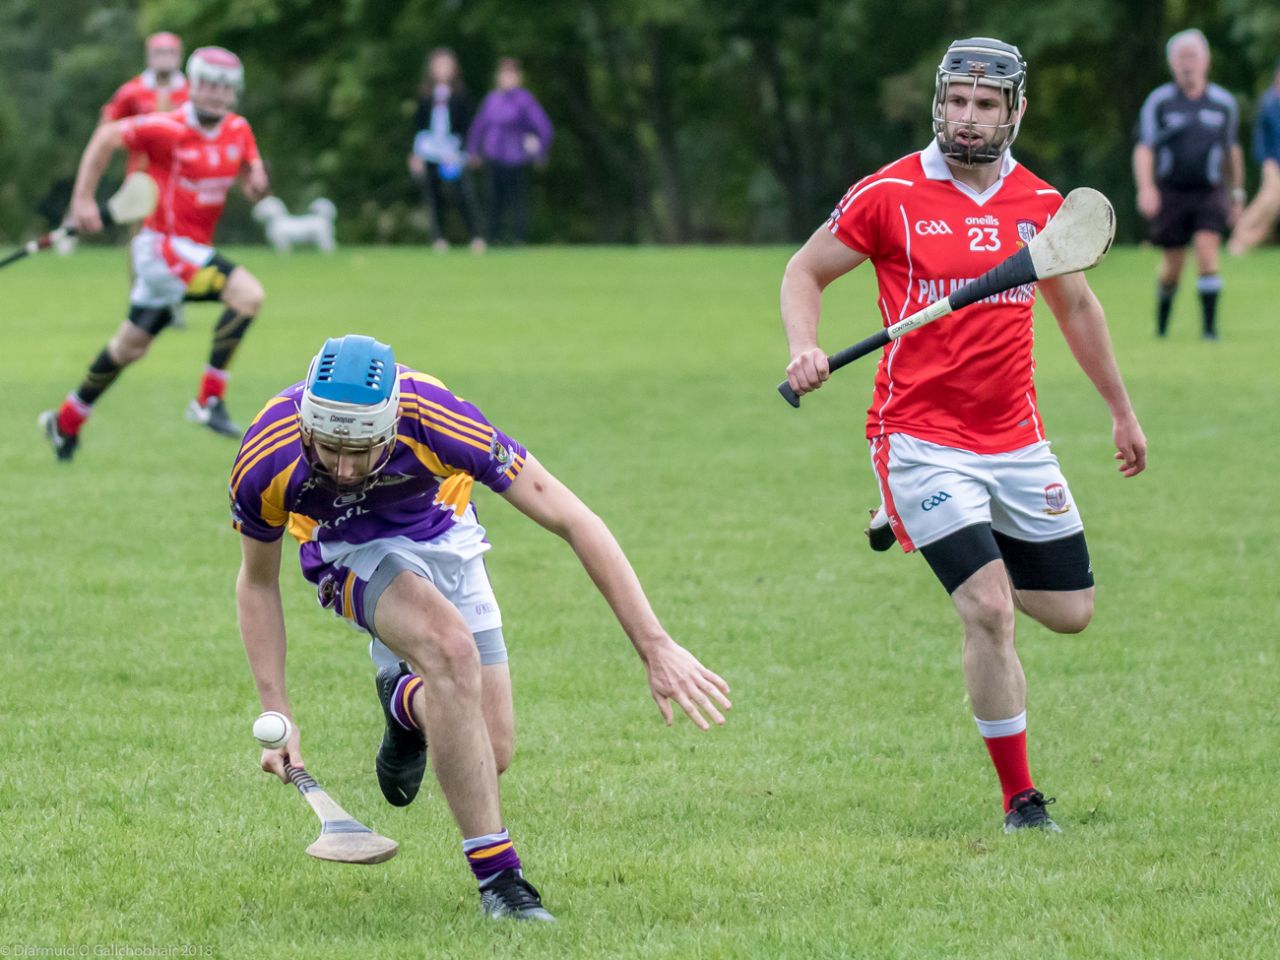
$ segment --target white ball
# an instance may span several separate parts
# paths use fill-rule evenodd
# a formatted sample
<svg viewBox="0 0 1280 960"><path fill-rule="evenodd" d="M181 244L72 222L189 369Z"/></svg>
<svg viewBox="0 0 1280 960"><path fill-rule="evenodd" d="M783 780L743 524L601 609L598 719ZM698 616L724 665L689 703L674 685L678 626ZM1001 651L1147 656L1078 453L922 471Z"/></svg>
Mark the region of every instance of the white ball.
<svg viewBox="0 0 1280 960"><path fill-rule="evenodd" d="M256 740L264 747L270 749L276 749L284 746L289 740L292 733L292 725L287 717L277 711L263 712L253 723L253 734Z"/></svg>

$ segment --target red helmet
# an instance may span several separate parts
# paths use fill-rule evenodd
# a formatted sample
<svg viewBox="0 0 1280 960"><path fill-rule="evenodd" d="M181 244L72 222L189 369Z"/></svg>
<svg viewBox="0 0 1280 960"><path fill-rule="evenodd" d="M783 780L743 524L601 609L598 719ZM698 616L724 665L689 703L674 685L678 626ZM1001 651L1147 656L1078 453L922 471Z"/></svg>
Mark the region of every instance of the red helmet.
<svg viewBox="0 0 1280 960"><path fill-rule="evenodd" d="M237 56L224 48L211 46L198 48L192 52L187 63L186 74L190 84L205 83L226 85L238 91L243 90L244 78L243 64Z"/></svg>

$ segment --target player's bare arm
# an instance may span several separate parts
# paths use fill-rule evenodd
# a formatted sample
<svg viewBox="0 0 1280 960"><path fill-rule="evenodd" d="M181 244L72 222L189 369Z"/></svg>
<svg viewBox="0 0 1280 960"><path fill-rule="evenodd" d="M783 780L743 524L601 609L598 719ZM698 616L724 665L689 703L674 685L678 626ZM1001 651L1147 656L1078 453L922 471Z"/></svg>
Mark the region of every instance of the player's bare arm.
<svg viewBox="0 0 1280 960"><path fill-rule="evenodd" d="M725 719L717 706L730 709L729 685L669 636L652 610L635 572L606 524L529 453L523 470L502 496L524 514L568 542L632 642L647 671L651 693L667 725L672 724L673 714L669 701L674 700L700 729L709 729L708 719L722 725Z"/></svg>
<svg viewBox="0 0 1280 960"><path fill-rule="evenodd" d="M1146 468L1147 443L1127 393L1113 352L1103 309L1082 273L1075 273L1041 281L1040 290L1053 314L1074 357L1107 405L1113 418L1113 435L1121 472L1126 477L1136 476Z"/></svg>
<svg viewBox="0 0 1280 960"><path fill-rule="evenodd" d="M1238 144L1234 144L1230 151L1230 166L1228 176L1223 179L1228 186L1230 200L1228 222L1229 226L1234 226L1238 221L1244 209L1246 195L1245 190L1244 159L1242 147Z"/></svg>
<svg viewBox="0 0 1280 960"><path fill-rule="evenodd" d="M114 152L123 146L123 128L119 121L103 124L96 129L82 155L73 190L71 208L72 219L78 231L85 233L100 232L103 226L95 193L103 174Z"/></svg>
<svg viewBox="0 0 1280 960"><path fill-rule="evenodd" d="M265 542L241 535L242 562L236 583L237 613L244 646L263 711L276 711L293 720L285 683L286 633L279 584L281 541ZM262 750L261 765L263 770L274 773L283 781L288 780L284 767L286 756L295 768L305 766L299 748L299 730L295 721L289 742L283 748Z"/></svg>
<svg viewBox="0 0 1280 960"><path fill-rule="evenodd" d="M787 380L799 396L817 389L829 378L827 356L818 345L817 333L820 317L822 293L831 282L854 269L867 259L866 255L854 251L838 240L825 225L818 228L790 260L784 272L780 295L781 315L788 340L790 359L787 369Z"/></svg>

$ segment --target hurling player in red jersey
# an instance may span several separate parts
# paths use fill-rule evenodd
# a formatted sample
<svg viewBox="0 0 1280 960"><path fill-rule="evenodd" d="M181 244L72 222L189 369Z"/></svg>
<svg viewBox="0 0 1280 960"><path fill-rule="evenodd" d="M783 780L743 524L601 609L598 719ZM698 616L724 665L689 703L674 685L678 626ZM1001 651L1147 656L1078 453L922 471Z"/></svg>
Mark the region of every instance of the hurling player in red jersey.
<svg viewBox="0 0 1280 960"><path fill-rule="evenodd" d="M871 457L891 531L907 552L919 549L951 597L964 626L963 669L971 707L1002 785L1006 830L1033 828L1057 830L1029 773L1026 746L1026 683L1014 644L1015 609L1060 633L1083 631L1093 614L1093 578L1079 512L1047 440L1036 402L1032 348L1033 284L959 311L891 342L882 354L866 425ZM1009 151L1024 113L1026 65L1016 47L985 37L953 42L938 69L934 105L934 142L857 182L787 266L781 289L781 310L790 350L787 380L799 395L818 389L829 376L827 358L817 339L822 290L830 283L870 259L876 274L885 326L938 299L1002 261L1041 230L1063 201L1058 192L1015 161ZM1109 407L1120 472L1130 478L1146 468L1146 443L1113 356L1103 310L1081 273L1041 281L1040 288L1077 362Z"/></svg>
<svg viewBox="0 0 1280 960"><path fill-rule="evenodd" d="M150 35L146 41L146 70L121 85L102 109L100 123L104 124L134 116L156 112L166 112L181 106L188 101L187 80L179 68L183 51L181 39L173 33L161 32ZM129 151L126 173L146 168L146 154L142 151Z"/></svg>
<svg viewBox="0 0 1280 960"><path fill-rule="evenodd" d="M221 48L207 47L195 50L186 65L191 101L176 111L133 117L98 127L82 157L72 200L72 217L79 230L92 233L103 228L93 193L113 152L122 147L146 153L149 173L159 186L159 203L131 244L134 277L128 316L89 367L83 383L68 395L60 409L43 413L39 420L59 460L70 460L77 446L80 430L97 400L127 366L143 357L156 336L172 322L174 309L186 298L220 299L226 307L214 331L211 353L196 395L187 408L187 418L220 434L238 438L241 430L232 422L223 400L229 362L261 306L264 294L260 282L247 270L224 257L210 244L230 186L244 176L244 193L253 201L268 193L269 181L248 121L231 111L243 85L243 68L237 56Z"/></svg>

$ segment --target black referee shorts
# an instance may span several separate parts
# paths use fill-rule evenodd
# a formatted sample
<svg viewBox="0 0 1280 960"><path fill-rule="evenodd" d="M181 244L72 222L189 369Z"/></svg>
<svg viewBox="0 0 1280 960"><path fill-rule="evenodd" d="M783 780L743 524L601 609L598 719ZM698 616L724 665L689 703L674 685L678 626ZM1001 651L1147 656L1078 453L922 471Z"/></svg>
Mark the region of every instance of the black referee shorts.
<svg viewBox="0 0 1280 960"><path fill-rule="evenodd" d="M1211 231L1223 234L1227 233L1229 212L1226 192L1220 188L1184 189L1159 187L1161 205L1159 212L1150 223L1150 239L1153 244L1166 249L1179 249L1188 246L1196 232Z"/></svg>

